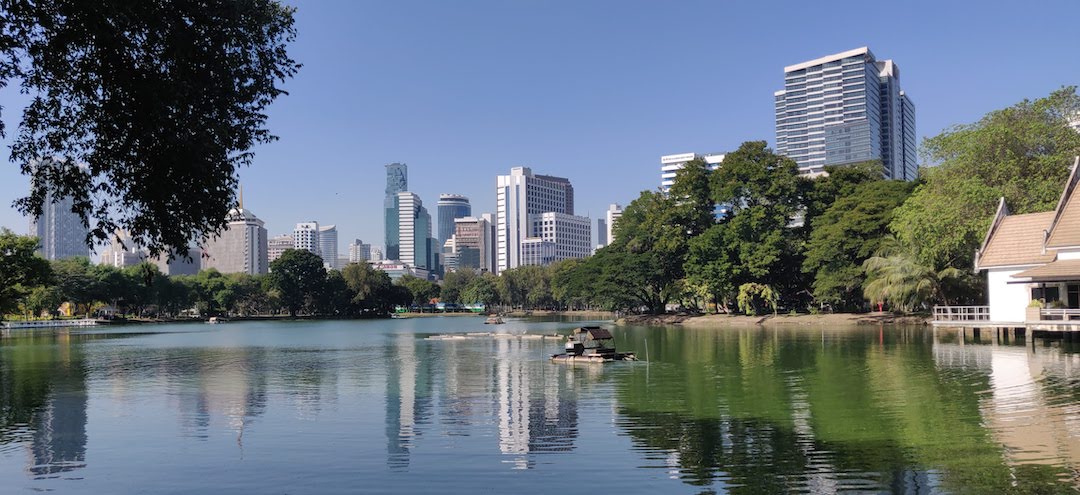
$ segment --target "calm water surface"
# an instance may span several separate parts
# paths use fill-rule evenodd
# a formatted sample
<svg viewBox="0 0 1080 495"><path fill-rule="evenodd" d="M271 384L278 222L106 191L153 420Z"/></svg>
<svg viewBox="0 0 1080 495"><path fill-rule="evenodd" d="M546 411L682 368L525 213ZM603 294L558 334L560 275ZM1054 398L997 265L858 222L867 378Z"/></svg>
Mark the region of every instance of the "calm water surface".
<svg viewBox="0 0 1080 495"><path fill-rule="evenodd" d="M60 331L13 331L0 338L0 492L119 493L693 493L874 492L897 493L1072 493L1080 487L1080 346L1060 342L1002 341L918 328L794 329L715 329L615 328L618 346L650 357L650 362L571 366L548 363L546 356L561 349L561 341L496 338L445 341L425 339L434 334L488 331L479 318L429 318L362 322L241 322L215 326L194 324ZM513 320L496 328L505 333L567 333L580 322Z"/></svg>

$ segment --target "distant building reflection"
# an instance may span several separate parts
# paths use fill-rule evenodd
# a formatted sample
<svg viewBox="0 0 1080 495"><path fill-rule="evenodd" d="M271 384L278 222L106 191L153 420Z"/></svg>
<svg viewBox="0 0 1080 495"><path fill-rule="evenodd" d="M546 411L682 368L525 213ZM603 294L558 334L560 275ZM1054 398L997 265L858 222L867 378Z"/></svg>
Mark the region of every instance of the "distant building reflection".
<svg viewBox="0 0 1080 495"><path fill-rule="evenodd" d="M387 372L386 407L387 463L391 469L406 469L410 462L410 453L420 433L419 425L428 423L431 413L431 369L430 356L418 354L416 337L411 334L402 334L394 337L393 344L388 346Z"/></svg>

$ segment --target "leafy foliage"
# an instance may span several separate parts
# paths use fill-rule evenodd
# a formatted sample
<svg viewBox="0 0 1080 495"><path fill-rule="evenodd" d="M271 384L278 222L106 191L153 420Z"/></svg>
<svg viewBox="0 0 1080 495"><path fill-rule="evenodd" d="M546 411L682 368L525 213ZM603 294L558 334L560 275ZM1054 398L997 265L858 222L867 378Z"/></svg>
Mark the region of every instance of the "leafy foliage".
<svg viewBox="0 0 1080 495"><path fill-rule="evenodd" d="M253 162L252 147L275 140L266 127L266 108L285 91L278 85L295 74L300 66L286 54L286 46L295 36L293 9L273 0L143 1L7 0L0 2L0 87L15 79L32 99L23 114L10 156L31 179L31 195L16 202L17 209L31 216L40 215L46 196L74 198L74 210L94 226L90 236L104 240L119 227L129 232L135 242L155 254L172 250L186 256L189 239L206 240L225 225L227 211L235 204L236 170Z"/></svg>
<svg viewBox="0 0 1080 495"><path fill-rule="evenodd" d="M291 249L286 251L270 264L270 284L278 293L282 303L287 309L290 315L295 317L301 309L314 310L316 298L326 277L326 271L323 266L322 259L316 254L306 250Z"/></svg>
<svg viewBox="0 0 1080 495"><path fill-rule="evenodd" d="M924 142L923 158L938 165L924 169L924 182L896 213L890 228L900 242L911 248L918 260L939 270L947 266L968 267L990 223L1000 197L1004 197L1013 213L1047 211L1054 208L1074 157L1080 154L1080 134L1068 127L1066 117L1080 110L1080 100L1075 87L1066 87L1035 101L1026 100L1006 109L991 112L975 123L955 126Z"/></svg>
<svg viewBox="0 0 1080 495"><path fill-rule="evenodd" d="M50 275L50 268L48 262L34 254L38 244L37 238L33 237L18 236L8 229L0 229L0 316L17 308L19 301L32 291L34 287L48 282Z"/></svg>

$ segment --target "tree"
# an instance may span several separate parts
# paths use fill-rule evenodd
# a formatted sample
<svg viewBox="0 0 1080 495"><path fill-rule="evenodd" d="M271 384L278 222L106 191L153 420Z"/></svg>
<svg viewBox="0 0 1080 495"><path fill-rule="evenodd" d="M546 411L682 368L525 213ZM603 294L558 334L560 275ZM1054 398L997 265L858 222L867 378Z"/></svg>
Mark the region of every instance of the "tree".
<svg viewBox="0 0 1080 495"><path fill-rule="evenodd" d="M948 267L939 271L930 266L920 263L912 254L902 251L887 253L881 253L864 261L867 280L863 291L866 299L872 303L882 302L889 304L892 308L905 312L912 312L934 302L945 301L943 287L947 280L961 277L961 270L952 267Z"/></svg>
<svg viewBox="0 0 1080 495"><path fill-rule="evenodd" d="M768 285L750 282L740 286L737 298L739 310L748 315L759 315L761 307L767 307L772 310L773 314L776 315L779 298L778 293Z"/></svg>
<svg viewBox="0 0 1080 495"><path fill-rule="evenodd" d="M374 313L384 315L392 311L396 304L408 304L408 296L402 301L395 300L395 289L389 276L385 271L376 269L367 263L353 263L346 266L342 271L342 275L348 288L352 291L352 303L358 308L361 313Z"/></svg>
<svg viewBox="0 0 1080 495"><path fill-rule="evenodd" d="M498 281L499 277L490 273L484 273L470 281L468 285L461 291L461 302L468 304L483 304L487 307L497 304L501 302L498 289Z"/></svg>
<svg viewBox="0 0 1080 495"><path fill-rule="evenodd" d="M50 277L50 266L48 262L35 254L39 242L36 237L20 236L7 229L0 229L0 320L5 313L16 310L20 301L29 294L33 287L47 283Z"/></svg>
<svg viewBox="0 0 1080 495"><path fill-rule="evenodd" d="M396 284L408 290L410 296L411 304L419 306L425 306L430 304L432 300L439 297L440 293L440 287L436 283L410 275L405 275L397 280Z"/></svg>
<svg viewBox="0 0 1080 495"><path fill-rule="evenodd" d="M469 283L480 275L472 269L459 269L454 271L447 273L441 285L442 287L440 297L441 301L447 303L458 303L462 302L462 293Z"/></svg>
<svg viewBox="0 0 1080 495"><path fill-rule="evenodd" d="M995 212L999 197L1004 197L1012 212L1019 214L1051 210L1055 205L1075 156L1080 154L1080 134L1067 127L1067 117L1080 110L1080 100L1075 87L1066 87L1035 101L1026 100L1006 109L991 112L975 123L955 126L923 142L923 159L938 166L923 169L924 182L898 210L890 228L900 242L911 249L918 262L937 270L947 267L969 267Z"/></svg>
<svg viewBox="0 0 1080 495"><path fill-rule="evenodd" d="M301 309L313 310L318 295L326 279L326 274L321 257L307 250L290 249L285 251L279 258L271 262L269 279L272 287L278 292L283 306L288 310L290 317L295 317Z"/></svg>
<svg viewBox="0 0 1080 495"><path fill-rule="evenodd" d="M778 292L791 295L801 288L799 273L801 244L796 231L789 227L799 208L801 184L796 165L792 160L775 154L761 141L743 143L738 150L726 155L723 166L712 175L713 202L730 206L730 215L691 242L691 253L685 268L690 284L706 288L721 300L732 296L736 288L748 283L766 285Z"/></svg>
<svg viewBox="0 0 1080 495"><path fill-rule="evenodd" d="M839 198L820 215L810 220L814 227L806 246L802 271L813 277L812 291L816 302L832 305L844 309L854 309L863 303L862 287L865 276L863 262L874 254L888 235L888 226L895 210L910 194L915 184L904 181L877 181L860 183L847 194Z"/></svg>
<svg viewBox="0 0 1080 495"><path fill-rule="evenodd" d="M41 214L46 196L74 198L74 211L94 225L91 236L103 241L119 227L131 233L133 241L156 254L173 250L185 256L190 238L206 240L225 225L227 212L234 204L237 168L252 163L254 146L276 140L266 127L266 108L285 91L277 85L294 75L300 66L285 51L295 35L293 9L273 0L142 1L106 0L0 0L0 88L15 80L32 99L24 110L10 156L31 179L31 194L15 202L18 209L31 217Z"/></svg>
<svg viewBox="0 0 1080 495"><path fill-rule="evenodd" d="M92 273L93 267L87 257L77 257L50 262L55 281L63 299L72 303L77 306L81 306L88 312L98 293L96 277Z"/></svg>

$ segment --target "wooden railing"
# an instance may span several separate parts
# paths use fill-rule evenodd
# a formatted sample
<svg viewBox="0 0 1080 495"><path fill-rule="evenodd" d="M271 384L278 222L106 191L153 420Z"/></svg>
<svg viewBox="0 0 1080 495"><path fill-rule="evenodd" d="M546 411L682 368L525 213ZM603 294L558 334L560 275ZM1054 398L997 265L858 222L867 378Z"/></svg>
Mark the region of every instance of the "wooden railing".
<svg viewBox="0 0 1080 495"><path fill-rule="evenodd" d="M934 321L951 321L955 322L966 321L990 321L990 317L989 306L934 306L933 311Z"/></svg>
<svg viewBox="0 0 1080 495"><path fill-rule="evenodd" d="M1062 320L1066 321L1073 320L1080 320L1080 309L1054 308L1045 308L1040 310L1040 320Z"/></svg>

